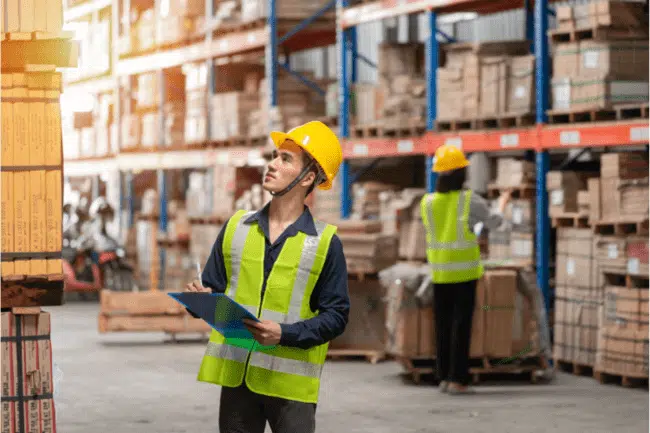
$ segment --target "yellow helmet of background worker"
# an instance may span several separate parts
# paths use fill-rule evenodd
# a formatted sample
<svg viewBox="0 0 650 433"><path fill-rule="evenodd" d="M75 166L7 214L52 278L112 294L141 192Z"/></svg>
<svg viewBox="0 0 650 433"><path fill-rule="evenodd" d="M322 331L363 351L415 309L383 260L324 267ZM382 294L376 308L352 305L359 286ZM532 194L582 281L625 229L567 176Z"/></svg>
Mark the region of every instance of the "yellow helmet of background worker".
<svg viewBox="0 0 650 433"><path fill-rule="evenodd" d="M280 148L286 140L290 140L297 144L313 158L319 166L326 179L326 180L317 187L323 190L331 189L333 180L336 176L343 159L342 151L340 143L335 133L323 123L319 121L312 121L292 129L286 133L277 131L271 131L270 136L276 147Z"/></svg>
<svg viewBox="0 0 650 433"><path fill-rule="evenodd" d="M448 145L443 145L436 150L434 159L433 172L440 173L467 167L469 163L464 154L461 150L454 146Z"/></svg>

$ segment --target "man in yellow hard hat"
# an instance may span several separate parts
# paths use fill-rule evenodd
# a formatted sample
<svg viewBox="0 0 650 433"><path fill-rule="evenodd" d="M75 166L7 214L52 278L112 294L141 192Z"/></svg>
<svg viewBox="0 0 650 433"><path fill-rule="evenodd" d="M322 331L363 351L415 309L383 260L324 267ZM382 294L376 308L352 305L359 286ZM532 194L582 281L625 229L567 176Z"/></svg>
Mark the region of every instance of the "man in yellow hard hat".
<svg viewBox="0 0 650 433"><path fill-rule="evenodd" d="M499 199L498 209L493 212L485 199L469 190L463 189L466 179L466 167L470 164L461 150L453 146L446 145L438 148L435 154L433 171L438 174L435 192L424 196L421 202L421 215L427 234L427 258L430 265L433 290L436 343L437 354L436 359L441 391L453 394L464 394L473 392L468 388L469 378L469 351L477 282L483 274L479 246L475 229L481 223L491 230L508 229L509 225L502 216L510 197L510 192L503 193Z"/></svg>
<svg viewBox="0 0 650 433"><path fill-rule="evenodd" d="M315 414L320 385L320 380L329 342L343 332L347 324L350 305L347 283L347 269L342 247L334 226L314 220L304 200L314 188L330 189L342 161L342 150L336 135L322 122L310 122L286 132L272 132L270 136L276 148L264 176L262 187L273 195L272 200L257 212L240 211L230 218L219 235L199 281L188 284L186 291L209 291L225 293L258 317L262 322L245 321L255 339L257 347L239 347L213 330L198 375L198 380L222 386L218 429L222 433L263 433L268 421L274 433L311 433L315 431Z"/></svg>

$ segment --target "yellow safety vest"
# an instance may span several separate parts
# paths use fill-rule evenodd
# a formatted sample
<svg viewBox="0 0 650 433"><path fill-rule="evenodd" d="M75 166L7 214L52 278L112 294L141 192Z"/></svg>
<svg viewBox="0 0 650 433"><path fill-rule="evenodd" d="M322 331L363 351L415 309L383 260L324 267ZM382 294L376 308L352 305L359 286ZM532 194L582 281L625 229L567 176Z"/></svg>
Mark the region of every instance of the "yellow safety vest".
<svg viewBox="0 0 650 433"><path fill-rule="evenodd" d="M432 283L459 283L479 279L483 274L483 269L477 237L470 229L468 223L471 195L471 191L464 190L445 193L426 194L421 201L421 216L426 229L427 245L427 258L432 270Z"/></svg>
<svg viewBox="0 0 650 433"><path fill-rule="evenodd" d="M245 222L253 214L239 210L229 221L226 227L222 247L228 283L225 294L239 303L262 320L271 320L281 324L288 324L306 320L314 317L319 313L310 311L310 298L324 264L331 240L337 227L316 221L317 236L311 236L301 232L287 239L268 278L264 298L261 302L264 273L265 236L258 224ZM219 333L213 330L198 374L198 380L228 387L239 387L244 380L249 389L259 394L310 403L318 402L321 375L329 344L325 343L307 350L279 345L272 348L261 347L256 341L248 348L231 344Z"/></svg>

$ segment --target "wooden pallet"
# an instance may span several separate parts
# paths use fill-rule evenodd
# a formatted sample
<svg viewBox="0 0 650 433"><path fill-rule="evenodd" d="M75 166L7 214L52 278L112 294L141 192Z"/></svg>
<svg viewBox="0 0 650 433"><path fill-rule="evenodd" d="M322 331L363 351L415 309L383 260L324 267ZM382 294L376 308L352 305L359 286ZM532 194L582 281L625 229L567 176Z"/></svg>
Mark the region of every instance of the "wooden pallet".
<svg viewBox="0 0 650 433"><path fill-rule="evenodd" d="M386 355L384 351L376 350L345 349L329 349L327 354L327 358L331 360L347 360L359 358L363 358L368 362L372 364L376 364L380 361L386 359Z"/></svg>
<svg viewBox="0 0 650 433"><path fill-rule="evenodd" d="M475 129L475 120L467 118L461 118L463 119L444 120L440 120L436 121L436 130L440 132L451 131L449 132L454 132L466 130L470 130Z"/></svg>
<svg viewBox="0 0 650 433"><path fill-rule="evenodd" d="M398 126L396 125L384 126L380 127L380 131L381 137L393 138L398 138L420 136L424 134L426 130L426 126L422 123L423 124L409 125L402 125Z"/></svg>
<svg viewBox="0 0 650 433"><path fill-rule="evenodd" d="M525 376L533 383L537 383L537 377L536 373L544 368L545 364L542 358L538 356L531 357L490 359L486 357L480 358L474 358L470 360L470 374L474 384L480 383L483 378L503 375L508 376ZM406 378L417 384L421 382L422 378L427 376L431 377L435 375L436 368L434 359L428 358L409 358L398 356L395 360L400 363L405 370L404 374Z"/></svg>
<svg viewBox="0 0 650 433"><path fill-rule="evenodd" d="M610 384L612 383L619 384L624 387L631 388L648 388L648 376L624 374L613 372L594 370L594 378L599 381L600 384Z"/></svg>
<svg viewBox="0 0 650 433"><path fill-rule="evenodd" d="M531 199L535 197L536 193L536 185L532 184L525 184L512 187L505 187L492 183L487 186L488 199L494 199L498 198L502 191L507 190L511 190L513 199Z"/></svg>
<svg viewBox="0 0 650 433"><path fill-rule="evenodd" d="M1 308L24 307L57 306L63 304L64 284L64 274L54 274L52 275L38 275L34 276L22 275L15 275L3 276L1 280L2 289L1 292Z"/></svg>
<svg viewBox="0 0 650 433"><path fill-rule="evenodd" d="M619 269L601 266L601 271L606 284L621 287L647 289L649 286L649 277L646 273L637 275L628 273L626 269Z"/></svg>
<svg viewBox="0 0 650 433"><path fill-rule="evenodd" d="M590 227L589 220L589 215L585 214L575 213L569 213L565 214L551 217L551 223L553 228L565 227L582 228L586 228Z"/></svg>
<svg viewBox="0 0 650 433"><path fill-rule="evenodd" d="M225 223L229 217L224 215L208 215L204 216L197 216L189 217L188 220L190 224L213 225L221 225Z"/></svg>
<svg viewBox="0 0 650 433"><path fill-rule="evenodd" d="M618 236L634 234L644 235L649 233L649 221L647 217L626 220L624 219L614 221L610 220L592 221L592 226L595 233L602 235L616 235Z"/></svg>
<svg viewBox="0 0 650 433"><path fill-rule="evenodd" d="M585 109L563 110L551 110L547 112L548 120L548 124L564 124L586 122L593 122L615 120L617 119L617 111L613 108L600 108L596 109Z"/></svg>
<svg viewBox="0 0 650 433"><path fill-rule="evenodd" d="M574 375L581 376L593 377L594 373L594 367L589 365L574 362L555 358L554 361L554 366L556 371L561 371L569 373Z"/></svg>
<svg viewBox="0 0 650 433"><path fill-rule="evenodd" d="M533 113L507 113L499 116L498 121L498 127L501 128L522 127L535 125L536 119L536 115Z"/></svg>
<svg viewBox="0 0 650 433"><path fill-rule="evenodd" d="M643 104L631 104L619 105L615 107L617 115L617 120L636 119L645 118L645 119L649 118L649 106L648 102Z"/></svg>
<svg viewBox="0 0 650 433"><path fill-rule="evenodd" d="M56 33L52 33L37 31L33 32L15 32L1 33L0 37L2 41L24 41L47 40L56 39L65 40L69 40L74 38L74 32L64 31Z"/></svg>
<svg viewBox="0 0 650 433"><path fill-rule="evenodd" d="M596 26L592 27L564 29L560 29L549 31L549 34L553 43L574 42L586 40L606 41L609 40L625 40L644 39L648 37L647 33L643 31L635 29L616 29L607 27Z"/></svg>

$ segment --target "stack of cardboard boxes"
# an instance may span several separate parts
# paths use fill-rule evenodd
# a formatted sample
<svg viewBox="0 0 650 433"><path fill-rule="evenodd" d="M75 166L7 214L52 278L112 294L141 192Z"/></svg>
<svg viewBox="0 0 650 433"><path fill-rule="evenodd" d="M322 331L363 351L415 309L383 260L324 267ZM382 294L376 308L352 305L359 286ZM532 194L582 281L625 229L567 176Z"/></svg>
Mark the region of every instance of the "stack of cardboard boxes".
<svg viewBox="0 0 650 433"><path fill-rule="evenodd" d="M504 213L504 218L512 224L510 230L488 230L488 254L490 260L513 260L532 263L534 256L535 204L534 199L523 196L512 200L507 206ZM499 190L516 189L526 193L534 184L534 164L530 162L511 158L500 158L497 163L497 177L495 181L490 187ZM493 207L498 206L498 200L492 202Z"/></svg>
<svg viewBox="0 0 650 433"><path fill-rule="evenodd" d="M418 43L395 44L389 43L382 43L379 48L378 72L380 77L379 85L383 95L381 99L382 103L381 113L381 126L388 129L419 125L424 123L426 116L426 87L424 77L424 44ZM371 98L366 98L369 106L373 102ZM357 113L364 107L358 106ZM362 98L361 94L357 99Z"/></svg>
<svg viewBox="0 0 650 433"><path fill-rule="evenodd" d="M301 20L312 16L324 6L318 2L306 2L299 0L277 0L275 13L277 18L281 20ZM268 9L269 5L268 1L262 0L241 0L241 21L244 23L266 19L269 11ZM330 21L332 24L335 17L335 11L331 8L319 19Z"/></svg>
<svg viewBox="0 0 650 433"><path fill-rule="evenodd" d="M557 12L560 29L554 32L570 32L582 29L600 29L594 31L594 38L571 42L560 42L553 45L553 54L552 105L553 111L583 111L609 109L621 104L639 104L648 102L648 49L647 24L643 4L639 3L605 0L599 0L586 4L558 7Z"/></svg>
<svg viewBox="0 0 650 433"><path fill-rule="evenodd" d="M267 78L262 79L259 86L259 108L250 112L248 120L248 137L257 137L264 136L269 132L269 128L281 130L288 130L310 120L317 119L325 115L325 99L308 88L297 83L295 79L282 71L277 78L277 107L271 107ZM316 82L313 72L303 72L302 74L312 81Z"/></svg>
<svg viewBox="0 0 650 433"><path fill-rule="evenodd" d="M598 219L611 222L619 221L623 222L628 221L632 222L637 221L648 220L648 165L647 156L639 152L621 152L619 153L604 154L601 159L600 196L600 215Z"/></svg>
<svg viewBox="0 0 650 433"><path fill-rule="evenodd" d="M603 291L601 286L593 233L590 228L558 228L557 234L556 265L556 289L554 334L555 338L554 357L562 361L589 366L595 366L599 322L598 317L603 301Z"/></svg>
<svg viewBox="0 0 650 433"><path fill-rule="evenodd" d="M473 119L483 117L494 117L507 114L522 115L533 113L535 104L534 71L534 57L529 55L530 45L524 41L482 43L455 43L444 46L446 60L437 71L438 106L446 108L438 114L438 120L444 121L462 119Z"/></svg>
<svg viewBox="0 0 650 433"><path fill-rule="evenodd" d="M184 141L186 145L190 145L204 143L208 140L207 110L209 89L208 88L208 66L204 63L199 64L187 64L183 65L182 70L185 76L185 112Z"/></svg>
<svg viewBox="0 0 650 433"><path fill-rule="evenodd" d="M394 264L397 260L398 240L395 235L387 235L382 233L382 224L378 221L370 221L352 220L348 222L342 221L337 223L338 229L337 234L343 244L349 273L373 274L386 268Z"/></svg>

